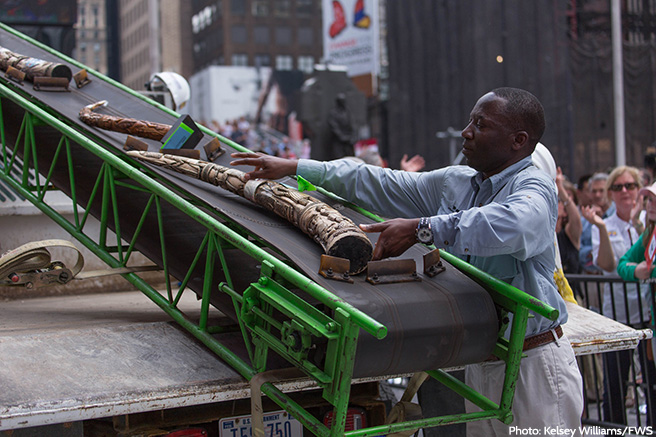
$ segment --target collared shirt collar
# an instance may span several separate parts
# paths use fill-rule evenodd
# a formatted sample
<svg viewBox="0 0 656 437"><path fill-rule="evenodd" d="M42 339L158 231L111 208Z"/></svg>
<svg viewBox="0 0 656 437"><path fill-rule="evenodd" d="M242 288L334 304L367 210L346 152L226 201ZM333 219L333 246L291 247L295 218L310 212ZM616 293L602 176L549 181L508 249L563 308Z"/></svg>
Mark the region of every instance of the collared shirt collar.
<svg viewBox="0 0 656 437"><path fill-rule="evenodd" d="M484 180L482 172L477 172L471 179L472 186L475 192L478 192L481 186L485 181L489 181L491 193L495 193L505 185L512 176L532 164L532 160L531 156L528 156L498 173Z"/></svg>

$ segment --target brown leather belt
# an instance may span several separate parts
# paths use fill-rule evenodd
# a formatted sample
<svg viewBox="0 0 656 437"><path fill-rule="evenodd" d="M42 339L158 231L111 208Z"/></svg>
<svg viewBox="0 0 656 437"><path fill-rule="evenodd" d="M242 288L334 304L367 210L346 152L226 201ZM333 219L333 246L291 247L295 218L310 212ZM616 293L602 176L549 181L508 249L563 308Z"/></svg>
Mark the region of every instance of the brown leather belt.
<svg viewBox="0 0 656 437"><path fill-rule="evenodd" d="M525 338L523 348L523 352L555 341L563 336L562 326L558 325L557 327L551 330L529 337ZM558 337L554 337L554 333Z"/></svg>
<svg viewBox="0 0 656 437"><path fill-rule="evenodd" d="M557 327L551 330L529 337L525 338L523 346L523 351L525 351L550 343L555 341L563 336L562 326L558 325ZM496 355L492 355L484 361L497 361L501 359L495 356Z"/></svg>

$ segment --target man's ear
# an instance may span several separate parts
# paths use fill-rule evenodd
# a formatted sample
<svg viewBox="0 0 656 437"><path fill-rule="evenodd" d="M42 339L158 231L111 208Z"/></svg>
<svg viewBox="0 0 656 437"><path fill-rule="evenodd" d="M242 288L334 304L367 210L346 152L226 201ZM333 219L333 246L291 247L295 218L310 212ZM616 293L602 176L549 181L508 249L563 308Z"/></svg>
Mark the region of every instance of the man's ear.
<svg viewBox="0 0 656 437"><path fill-rule="evenodd" d="M529 141L529 136L527 132L522 130L521 130L514 133L513 144L513 149L518 151L522 149L528 145Z"/></svg>

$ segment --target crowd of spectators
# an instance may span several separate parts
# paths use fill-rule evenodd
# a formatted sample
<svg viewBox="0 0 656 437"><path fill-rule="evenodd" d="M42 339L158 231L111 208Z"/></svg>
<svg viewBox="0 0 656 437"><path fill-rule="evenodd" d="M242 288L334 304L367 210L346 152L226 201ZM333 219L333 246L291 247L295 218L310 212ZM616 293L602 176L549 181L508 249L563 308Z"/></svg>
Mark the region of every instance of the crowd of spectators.
<svg viewBox="0 0 656 437"><path fill-rule="evenodd" d="M648 280L654 273L654 267L645 258L645 251L652 235L656 218L656 184L651 185L654 177L653 167L638 168L630 166L619 166L605 171L600 171L580 177L575 185L559 172L556 181L559 200L557 231L559 249L565 274L597 275L598 282L582 282L583 286L575 285L573 289L578 301L610 318L638 329L653 327L651 316L654 310ZM627 424L626 408L636 403L631 388L631 378L646 380L642 411L649 426L656 423L656 369L653 358L652 347L638 348L637 354L632 350L604 353L602 363L602 421L618 424ZM603 283L601 288L588 286L594 283Z"/></svg>
<svg viewBox="0 0 656 437"><path fill-rule="evenodd" d="M233 120L226 120L224 124L212 119L207 127L221 135L254 152L260 152L268 155L294 159L294 158L310 159L311 144L309 139L295 140L277 131L264 128L260 125L260 130L243 116ZM388 161L381 156L375 143L369 144L366 140L357 142L351 147L354 151L354 155L342 157L347 158L357 158L358 161L383 167L388 167ZM405 153L399 163L398 168L407 171L421 171L425 166L425 159L420 155L416 154L410 157ZM203 120L199 124L208 125Z"/></svg>
<svg viewBox="0 0 656 437"><path fill-rule="evenodd" d="M220 123L216 120L212 120L208 127L222 136L252 151L265 153L269 155L287 158L310 158L310 144L308 139L298 140L293 140L289 136L277 131L268 128L264 126L257 127L249 121L243 116L237 119L231 120L226 120L225 123Z"/></svg>

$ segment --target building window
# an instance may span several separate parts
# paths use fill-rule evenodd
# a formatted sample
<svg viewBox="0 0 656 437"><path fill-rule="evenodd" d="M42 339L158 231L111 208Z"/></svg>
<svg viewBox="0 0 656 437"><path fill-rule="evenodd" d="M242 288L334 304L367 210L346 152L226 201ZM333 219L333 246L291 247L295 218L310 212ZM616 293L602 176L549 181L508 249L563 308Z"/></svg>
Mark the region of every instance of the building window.
<svg viewBox="0 0 656 437"><path fill-rule="evenodd" d="M275 43L278 45L290 45L292 42L292 29L289 27L277 27L275 30Z"/></svg>
<svg viewBox="0 0 656 437"><path fill-rule="evenodd" d="M216 6L207 6L200 11L196 14L192 16L192 33L196 34L203 30L211 24L216 13Z"/></svg>
<svg viewBox="0 0 656 437"><path fill-rule="evenodd" d="M297 29L298 35L298 39L299 45L306 46L312 46L314 43L314 33L312 28L306 27L301 27Z"/></svg>
<svg viewBox="0 0 656 437"><path fill-rule="evenodd" d="M279 70L292 70L293 68L293 60L291 56L287 55L278 55L280 56L276 56L276 69Z"/></svg>
<svg viewBox="0 0 656 437"><path fill-rule="evenodd" d="M231 28L231 38L233 43L243 44L247 42L247 31L245 25L233 25Z"/></svg>
<svg viewBox="0 0 656 437"><path fill-rule="evenodd" d="M314 0L296 0L296 14L299 16L310 16L312 15L314 10L313 6L314 4Z"/></svg>
<svg viewBox="0 0 656 437"><path fill-rule="evenodd" d="M274 0L274 15L280 17L289 17L290 13L291 5L291 0Z"/></svg>
<svg viewBox="0 0 656 437"><path fill-rule="evenodd" d="M251 10L254 17L265 17L269 15L269 0L252 0Z"/></svg>
<svg viewBox="0 0 656 437"><path fill-rule="evenodd" d="M246 1L242 0L231 0L231 13L234 15L245 15L246 11Z"/></svg>
<svg viewBox="0 0 656 437"><path fill-rule="evenodd" d="M84 42L80 42L79 45L79 58L80 62L85 63L86 63L86 43Z"/></svg>
<svg viewBox="0 0 656 437"><path fill-rule="evenodd" d="M298 67L298 69L308 74L313 72L314 66L314 58L311 56L299 56L297 61Z"/></svg>
<svg viewBox="0 0 656 437"><path fill-rule="evenodd" d="M248 58L247 54L233 54L232 57L232 65L235 66L247 66L248 64Z"/></svg>
<svg viewBox="0 0 656 437"><path fill-rule="evenodd" d="M268 44L270 40L270 35L269 28L265 26L255 26L253 29L253 35L255 44Z"/></svg>
<svg viewBox="0 0 656 437"><path fill-rule="evenodd" d="M254 62L255 60L255 67L267 67L271 66L271 59L270 55L266 54L258 54L260 55L255 55Z"/></svg>

